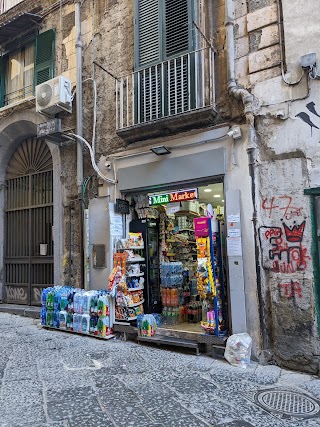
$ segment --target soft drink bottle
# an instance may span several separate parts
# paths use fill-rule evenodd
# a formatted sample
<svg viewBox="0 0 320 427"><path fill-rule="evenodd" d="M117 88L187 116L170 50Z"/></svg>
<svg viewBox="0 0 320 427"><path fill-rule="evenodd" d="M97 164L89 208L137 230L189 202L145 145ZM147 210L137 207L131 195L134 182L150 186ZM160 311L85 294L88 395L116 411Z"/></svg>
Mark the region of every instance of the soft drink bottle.
<svg viewBox="0 0 320 427"><path fill-rule="evenodd" d="M47 310L53 310L54 306L54 290L51 288L49 292L47 294L46 302L46 306Z"/></svg>
<svg viewBox="0 0 320 427"><path fill-rule="evenodd" d="M53 311L51 310L47 310L46 317L46 325L50 327L53 327Z"/></svg>
<svg viewBox="0 0 320 427"><path fill-rule="evenodd" d="M68 311L67 313L66 324L66 328L70 330L73 330L73 316L71 312L72 311Z"/></svg>

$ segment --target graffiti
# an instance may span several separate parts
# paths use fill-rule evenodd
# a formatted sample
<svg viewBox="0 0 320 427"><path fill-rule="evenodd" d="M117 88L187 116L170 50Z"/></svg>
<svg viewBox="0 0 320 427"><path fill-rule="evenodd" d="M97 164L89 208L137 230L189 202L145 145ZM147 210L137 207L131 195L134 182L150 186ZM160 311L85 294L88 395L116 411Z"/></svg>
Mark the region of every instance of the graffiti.
<svg viewBox="0 0 320 427"><path fill-rule="evenodd" d="M291 280L290 282L280 283L278 285L281 297L290 298L296 297L300 299L302 298L302 288L299 282Z"/></svg>
<svg viewBox="0 0 320 427"><path fill-rule="evenodd" d="M283 195L285 196L280 196L268 198L263 199L262 204L262 209L268 213L268 217L271 218L275 214L280 213L282 219L290 220L299 217L303 216L303 207L297 207L292 205L292 196Z"/></svg>
<svg viewBox="0 0 320 427"><path fill-rule="evenodd" d="M307 253L307 249L303 245L303 240L306 221L304 220L300 225L295 222L290 227L286 222L282 221L282 227L260 227L259 231L263 262L263 267L272 271L275 273L292 274L298 271L305 271L307 267L307 263L310 258Z"/></svg>
<svg viewBox="0 0 320 427"><path fill-rule="evenodd" d="M27 302L27 291L25 288L21 287L17 287L7 286L6 289L7 299L8 301L12 301Z"/></svg>
<svg viewBox="0 0 320 427"><path fill-rule="evenodd" d="M36 303L40 303L41 301L41 297L43 288L33 288L33 301Z"/></svg>
<svg viewBox="0 0 320 427"><path fill-rule="evenodd" d="M310 115L304 112L300 112L294 117L297 117L305 123L310 126L311 134L312 137L312 129L314 128L319 130L319 127L312 122ZM309 112L318 117L320 117L315 108L315 103L313 102L309 102L309 103L305 105Z"/></svg>

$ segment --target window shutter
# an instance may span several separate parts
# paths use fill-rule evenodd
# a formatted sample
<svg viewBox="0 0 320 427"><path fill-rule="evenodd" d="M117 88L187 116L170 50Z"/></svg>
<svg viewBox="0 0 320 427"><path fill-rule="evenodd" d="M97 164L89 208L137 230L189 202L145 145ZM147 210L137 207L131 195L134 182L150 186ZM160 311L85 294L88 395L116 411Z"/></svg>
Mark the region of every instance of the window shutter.
<svg viewBox="0 0 320 427"><path fill-rule="evenodd" d="M55 49L55 30L52 29L38 35L36 39L35 48L35 85L38 85L54 77L54 71Z"/></svg>
<svg viewBox="0 0 320 427"><path fill-rule="evenodd" d="M191 13L189 5L189 0L165 0L165 37L166 57L170 57L189 50L190 48L190 35L192 27L192 22Z"/></svg>
<svg viewBox="0 0 320 427"><path fill-rule="evenodd" d="M163 0L136 0L135 19L135 57L135 69L144 67L152 63L160 62L161 58L161 38L162 36L160 20L160 2Z"/></svg>
<svg viewBox="0 0 320 427"><path fill-rule="evenodd" d="M7 55L0 57L0 108L2 108L4 106L5 102L5 82L6 70L6 66L8 58Z"/></svg>

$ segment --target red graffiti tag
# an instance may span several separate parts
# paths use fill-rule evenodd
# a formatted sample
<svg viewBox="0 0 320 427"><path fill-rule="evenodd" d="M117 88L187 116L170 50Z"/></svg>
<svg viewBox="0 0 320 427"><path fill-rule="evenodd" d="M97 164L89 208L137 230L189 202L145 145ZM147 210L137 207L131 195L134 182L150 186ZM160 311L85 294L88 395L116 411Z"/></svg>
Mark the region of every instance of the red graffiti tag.
<svg viewBox="0 0 320 427"><path fill-rule="evenodd" d="M271 218L274 212L281 211L282 217L288 220L298 217L303 216L303 207L297 207L292 205L292 197L285 195L283 196L279 196L275 197L275 196L270 199L266 198L262 200L262 209L268 212L268 217Z"/></svg>
<svg viewBox="0 0 320 427"><path fill-rule="evenodd" d="M289 283L279 283L278 288L279 286L281 296L283 297L290 298L295 297L302 298L302 289L300 283L297 281L292 281Z"/></svg>

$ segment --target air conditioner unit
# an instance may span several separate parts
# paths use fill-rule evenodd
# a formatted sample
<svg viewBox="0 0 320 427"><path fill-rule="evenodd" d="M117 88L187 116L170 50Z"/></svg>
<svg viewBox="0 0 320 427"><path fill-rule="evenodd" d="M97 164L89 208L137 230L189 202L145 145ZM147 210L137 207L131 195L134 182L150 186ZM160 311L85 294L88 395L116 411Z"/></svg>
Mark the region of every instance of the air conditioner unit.
<svg viewBox="0 0 320 427"><path fill-rule="evenodd" d="M70 113L72 112L72 106L71 83L68 79L62 76L59 76L36 86L35 90L36 102L36 110L37 112L46 114L50 116L53 116L62 111Z"/></svg>

